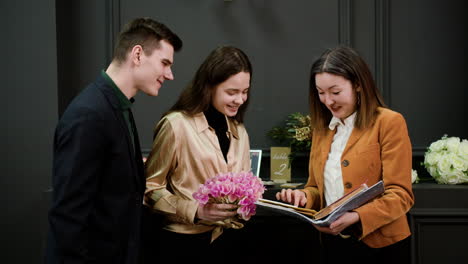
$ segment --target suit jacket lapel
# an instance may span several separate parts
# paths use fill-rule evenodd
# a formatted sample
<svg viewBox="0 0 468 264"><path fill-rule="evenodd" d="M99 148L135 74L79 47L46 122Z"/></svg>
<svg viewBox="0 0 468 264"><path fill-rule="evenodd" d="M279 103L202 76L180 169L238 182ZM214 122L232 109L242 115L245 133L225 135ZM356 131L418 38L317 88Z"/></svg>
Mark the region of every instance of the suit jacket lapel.
<svg viewBox="0 0 468 264"><path fill-rule="evenodd" d="M349 138L345 148L342 154L342 156L346 154L349 151L352 146L356 144L356 143L363 134L365 130L359 129L355 127L352 132Z"/></svg>
<svg viewBox="0 0 468 264"><path fill-rule="evenodd" d="M320 155L319 160L319 167L320 177L316 177L317 181L317 186L319 186L319 188L321 199L321 206L323 207L325 203L324 202L324 170L327 159L328 161L328 156L331 149L331 145L333 140L333 138L336 133L336 129L332 131L327 128L325 129L327 129L323 138L321 138L320 142L319 140L321 147L319 154Z"/></svg>
<svg viewBox="0 0 468 264"><path fill-rule="evenodd" d="M327 132L321 143L322 145L321 155L320 160L322 161L326 161L328 159L328 155L331 149L331 145L333 140L333 138L336 133L336 129L332 131L327 131ZM326 162L323 162L322 166L321 171L323 171L325 163Z"/></svg>
<svg viewBox="0 0 468 264"><path fill-rule="evenodd" d="M146 183L144 177L140 177L140 175L144 175L144 167L140 144L139 139L139 137L135 121L133 117L132 116L133 120L134 141L134 155L136 163L137 175L137 182L138 186L140 186L141 190L144 191ZM127 135L128 140L130 140L130 136L128 132Z"/></svg>
<svg viewBox="0 0 468 264"><path fill-rule="evenodd" d="M133 147L132 139L129 132L127 124L124 118L120 108L120 104L117 97L112 89L101 76L99 76L97 82L101 84L97 86L102 92L109 102L113 109L114 114L121 128L125 135L125 138L128 151L133 158L131 162L133 169L136 173L135 175L136 179L136 184L141 188L142 183L144 186L144 180L141 175L144 175L142 161L142 157L140 147L138 134L136 128L134 129L135 131L134 138L135 136L135 150Z"/></svg>
<svg viewBox="0 0 468 264"><path fill-rule="evenodd" d="M120 104L117 97L111 87L110 88L102 77L99 77L103 80L103 85L98 86L105 96L112 107L115 115L121 128L124 132L129 151L133 155L131 156L135 156L135 153L133 149L133 145L131 137L128 128L127 124L124 118L120 108Z"/></svg>

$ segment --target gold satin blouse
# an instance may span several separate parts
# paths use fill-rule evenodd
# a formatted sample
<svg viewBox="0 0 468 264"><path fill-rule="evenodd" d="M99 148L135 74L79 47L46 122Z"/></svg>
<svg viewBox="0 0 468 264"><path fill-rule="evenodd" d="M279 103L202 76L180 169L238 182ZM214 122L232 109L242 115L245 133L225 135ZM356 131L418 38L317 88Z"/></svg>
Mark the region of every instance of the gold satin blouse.
<svg viewBox="0 0 468 264"><path fill-rule="evenodd" d="M224 158L214 129L210 127L203 113L199 113L192 117L180 112L173 112L162 118L155 128L154 135L155 135L151 152L146 162L146 184L145 201L153 210L164 215L166 220L163 228L172 232L188 234L197 234L213 230L215 226L195 223L195 217L199 203L192 197L192 193L198 190L200 184L220 173L250 171L249 139L244 125L226 116L228 127L227 134L231 141L227 155L227 164Z"/></svg>

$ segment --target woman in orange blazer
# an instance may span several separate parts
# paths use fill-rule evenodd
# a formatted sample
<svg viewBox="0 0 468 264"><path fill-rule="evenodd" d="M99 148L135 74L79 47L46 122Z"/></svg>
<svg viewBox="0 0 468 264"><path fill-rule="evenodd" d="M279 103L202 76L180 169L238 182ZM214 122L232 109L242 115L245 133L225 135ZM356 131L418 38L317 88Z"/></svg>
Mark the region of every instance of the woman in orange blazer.
<svg viewBox="0 0 468 264"><path fill-rule="evenodd" d="M328 227L314 226L320 231L322 244L321 257L325 263L342 263L357 260L361 263L410 263L410 231L406 216L414 201L411 182L412 150L406 124L403 115L386 108L366 63L354 50L348 47L339 47L325 51L313 65L311 71L309 96L311 112L311 122L313 130L311 152L309 166L309 179L304 189L298 190L284 189L276 195L277 199L297 205L318 210L332 203L363 183L370 186L383 179L385 190L383 195L340 217Z"/></svg>

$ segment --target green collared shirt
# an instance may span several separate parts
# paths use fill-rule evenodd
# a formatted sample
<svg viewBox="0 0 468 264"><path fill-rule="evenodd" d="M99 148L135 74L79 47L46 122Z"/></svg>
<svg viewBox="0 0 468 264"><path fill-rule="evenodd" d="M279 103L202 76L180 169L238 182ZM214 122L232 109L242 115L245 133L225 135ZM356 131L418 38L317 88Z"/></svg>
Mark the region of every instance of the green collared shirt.
<svg viewBox="0 0 468 264"><path fill-rule="evenodd" d="M101 75L112 88L119 101L119 108L121 111L128 128L131 139L131 141L134 151L135 149L135 139L132 123L133 121L130 117L131 108L135 99L131 98L130 101L122 92L104 70L102 70Z"/></svg>

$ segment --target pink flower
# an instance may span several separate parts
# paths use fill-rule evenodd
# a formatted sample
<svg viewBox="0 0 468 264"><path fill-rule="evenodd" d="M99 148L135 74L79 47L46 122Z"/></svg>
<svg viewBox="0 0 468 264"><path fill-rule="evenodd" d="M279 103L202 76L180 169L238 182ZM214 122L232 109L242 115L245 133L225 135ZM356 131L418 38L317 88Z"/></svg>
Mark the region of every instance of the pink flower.
<svg viewBox="0 0 468 264"><path fill-rule="evenodd" d="M199 187L198 191L192 194L193 198L201 204L205 204L210 202L215 203L227 203L239 205L237 212L240 219L249 220L251 216L255 214L256 209L255 202L261 197L265 190L265 188L260 178L253 175L252 172L246 172L234 173L230 172L230 173L221 174L209 179Z"/></svg>
<svg viewBox="0 0 468 264"><path fill-rule="evenodd" d="M254 215L256 211L256 207L255 204L247 204L249 205L242 206L238 208L237 212L242 219L248 221L252 215Z"/></svg>

